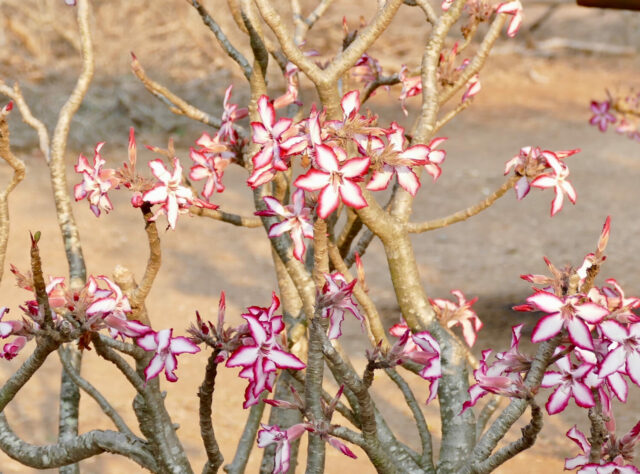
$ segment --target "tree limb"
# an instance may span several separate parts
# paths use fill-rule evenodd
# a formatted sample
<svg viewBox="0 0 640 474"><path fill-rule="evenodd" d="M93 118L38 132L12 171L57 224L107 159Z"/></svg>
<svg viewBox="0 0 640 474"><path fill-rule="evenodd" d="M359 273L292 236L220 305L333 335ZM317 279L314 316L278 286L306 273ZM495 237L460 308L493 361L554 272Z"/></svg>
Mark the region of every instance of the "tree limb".
<svg viewBox="0 0 640 474"><path fill-rule="evenodd" d="M80 376L68 359L67 349L59 348L58 353L61 362L65 370L74 383L95 400L102 410L113 422L119 431L131 438L136 438L136 436L130 429L120 415L99 391L85 379Z"/></svg>
<svg viewBox="0 0 640 474"><path fill-rule="evenodd" d="M463 221L479 213L492 205L510 189L511 189L521 177L517 175L513 175L508 179L495 191L484 200L470 207L452 214L448 216L420 223L407 223L407 229L409 233L421 233L448 226L458 222Z"/></svg>
<svg viewBox="0 0 640 474"><path fill-rule="evenodd" d="M231 43L225 34L204 6L197 0L187 0L196 10L204 23L213 33L221 46L230 58L234 60L241 68L245 77L249 79L252 72L251 66L247 60Z"/></svg>
<svg viewBox="0 0 640 474"><path fill-rule="evenodd" d="M41 446L32 445L21 440L11 429L4 414L0 412L0 448L10 457L25 465L37 469L48 469L72 465L78 462L100 454L106 452L123 456L132 460L142 467L152 472L158 472L158 466L153 456L144 443L136 437L132 437L122 433L106 430L94 430L77 436L68 440L60 441L56 444Z"/></svg>

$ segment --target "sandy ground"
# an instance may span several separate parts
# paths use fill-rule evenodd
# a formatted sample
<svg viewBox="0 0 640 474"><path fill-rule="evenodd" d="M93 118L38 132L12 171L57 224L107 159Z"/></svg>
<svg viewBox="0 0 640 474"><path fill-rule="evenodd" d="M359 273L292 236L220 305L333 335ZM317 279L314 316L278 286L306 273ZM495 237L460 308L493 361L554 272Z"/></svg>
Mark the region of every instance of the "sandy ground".
<svg viewBox="0 0 640 474"><path fill-rule="evenodd" d="M592 251L606 215L611 215L613 229L601 281L614 276L632 296L640 291L639 255L638 182L640 175L640 145L612 133L602 134L588 124L590 99L603 97L604 88L628 85L640 72L638 57L600 57L564 55L558 58L504 55L492 59L483 77L483 89L472 108L442 130L441 135L449 137L444 173L436 184L425 181L413 208L415 221L442 216L477 202L502 183L503 164L524 145L538 145L548 149L582 148L582 152L569 160L571 180L578 192L577 206L568 205L553 219L548 216L553 192L535 192L519 203L512 192L477 218L412 239L426 290L431 297L447 297L450 289L461 289L468 297L478 296L477 311L485 325L473 350L508 347L511 325L526 321L525 334L529 335L536 318L511 311L510 307L523 301L530 292L520 273L544 273L543 254L557 264L580 264L585 254ZM239 313L248 305L268 305L275 283L268 244L262 229L242 229L204 219L181 217L176 231L163 232L163 266L147 303L155 328L174 327L181 333L194 319L195 309L213 318L220 292L226 291L230 324L240 321ZM14 116L12 126L28 168L27 178L11 196L11 233L7 261L25 269L28 265L28 231L42 230L42 253L48 275L66 275L66 265L55 219L46 164L32 147L33 141ZM90 274L110 274L118 263L141 275L146 259L145 236L139 214L128 206L126 193L114 193L115 212L96 220L84 202L74 206ZM52 356L5 411L16 432L34 444L50 443L55 440L60 363ZM578 454L564 433L577 422L585 430L585 412L572 406L562 414L547 418L537 445L496 471L503 473L519 472L542 473L562 471L563 457ZM169 408L180 428L179 433L196 471L205 459L199 436L195 395L204 370L205 356L181 357L178 384L163 383ZM237 370L223 369L218 376L214 401L215 432L227 461L231 459L245 416L241 406L244 383L236 377ZM130 405L133 392L112 369L99 361L92 351L83 360L83 374L136 426ZM380 244L374 242L364 260L370 292L389 326L399 317ZM417 446L417 434L400 394L384 376L373 382L377 404L404 441ZM121 132L114 137L112 117L105 117L109 140L104 154L112 166L124 160L127 128L141 109L114 110ZM228 190L217 201L226 209L239 212L251 206L251 194L243 184L246 176L242 170L230 169L225 176ZM139 472L136 464L110 454L82 462L83 473ZM364 366L365 339L357 324L348 323L342 340L358 367ZM395 89L390 97L381 91L368 105L383 117L399 119L408 127L413 120L400 116ZM364 454L356 448L359 460L351 460L329 449L327 473L351 468L373 473ZM113 428L92 400L83 395L81 429ZM616 411L621 435L635 423L640 409L640 392L635 386L627 404ZM17 289L7 271L0 287L0 301L16 314L27 294ZM75 127L87 132L74 135L76 150L90 153L101 123L86 124L81 113ZM184 147L196 138L200 127L169 117L171 130ZM132 81L115 79L93 89L94 97L107 97L118 85L146 100ZM140 130L138 142L162 145L160 124ZM0 454L0 473L35 473ZM437 405L424 406L437 446L439 427ZM0 381L6 378L22 360L0 363ZM417 379L411 383L420 399L427 399L427 383ZM261 453L255 450L246 472L257 472ZM211 97L226 86L227 81L215 83ZM184 149L180 156L186 165L188 159ZM142 161L153 155L142 151ZM520 434L514 427L510 440ZM77 153L69 152L69 164Z"/></svg>

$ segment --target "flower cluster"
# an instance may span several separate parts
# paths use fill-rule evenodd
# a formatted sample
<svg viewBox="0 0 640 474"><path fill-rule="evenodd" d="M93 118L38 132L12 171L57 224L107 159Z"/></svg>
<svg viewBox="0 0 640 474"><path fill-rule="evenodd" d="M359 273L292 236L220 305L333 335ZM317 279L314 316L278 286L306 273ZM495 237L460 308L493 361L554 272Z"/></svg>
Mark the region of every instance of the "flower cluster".
<svg viewBox="0 0 640 474"><path fill-rule="evenodd" d="M579 149L558 151L543 150L538 147L527 146L520 149L520 152L506 163L504 174L508 175L512 169L520 178L516 183L514 189L518 200L522 199L529 193L531 186L542 189L551 188L555 189L555 198L552 202L551 209L551 217L562 209L565 194L574 205L578 196L568 179L569 171L564 159L579 152Z"/></svg>
<svg viewBox="0 0 640 474"><path fill-rule="evenodd" d="M276 119L274 106L267 96L262 96L258 101L258 112L262 122L252 122L254 142L261 147L252 159L254 170L248 182L253 188L271 181L277 172L289 169L293 157L300 156L302 164L311 163L309 170L294 180L294 186L310 193L318 192L316 210L318 217L325 219L342 204L358 209L368 206L359 183L367 179L369 172L374 171L365 188L375 191L385 189L395 173L402 187L412 194L416 193L420 184L413 168L423 166L435 179L440 173L440 165L445 155L443 151L435 149L442 139L436 139L429 145L417 145L406 148L403 129L394 122L388 130L376 126L376 116L365 116L360 113L360 96L358 91L351 91L344 95L341 104L343 115L342 120L324 120L325 113L312 109L309 117L295 124L291 119ZM300 230L307 226L308 218L298 216L303 212L302 195L298 195L298 211L291 210L287 213L278 208L273 199L267 201L268 215L278 214L288 220L299 236L292 236L297 246L296 258L301 258ZM347 151L352 145L358 150L359 156L348 158Z"/></svg>
<svg viewBox="0 0 640 474"><path fill-rule="evenodd" d="M562 412L573 397L578 407L600 410L608 430L597 464L589 464L590 446L583 434L575 427L566 434L582 448L583 454L567 460L566 469L580 468L580 473L621 472L638 472L626 462L632 462L633 448L638 440L638 425L618 442L615 436L615 425L611 402L614 397L626 403L628 392L628 380L640 386L640 318L632 311L640 306L640 298L626 296L615 279L608 279L605 286L594 286L593 281L605 257L604 252L610 234L610 218L606 219L595 253L588 254L580 268L567 267L560 270L545 258L552 276L522 275L523 279L537 285L525 304L515 307L518 311L539 311L543 313L532 333L531 340L535 343L553 340L556 348L549 365L555 364L555 370L546 369L539 386L552 389L546 403L546 409L550 416ZM474 372L476 383L469 390L471 400L464 404L464 410L472 406L488 392L512 398L533 399L537 390L526 377L534 359L521 353L518 347L521 338L522 324L513 329L511 348L496 355L496 361L489 365L488 358L491 351L484 351L478 368Z"/></svg>
<svg viewBox="0 0 640 474"><path fill-rule="evenodd" d="M45 311L51 311L52 328L66 334L73 330L81 348L88 348L93 334L106 329L113 338L129 338L145 350L155 353L145 370L146 381L155 377L164 369L167 379L173 382L177 380L174 372L177 367L177 355L184 353L199 353L199 347L184 337L173 337L171 328L156 332L151 328L137 320L129 319L132 311L128 298L117 284L105 276L90 276L86 284L79 290L71 290L67 288L62 277L51 278L45 289L48 297L48 308L42 308L36 300L28 300L22 308L24 316L21 321L2 321L9 308L0 309L0 338L15 337L12 341L4 345L0 357L11 360L25 344L39 334L46 326ZM20 288L36 293L31 273L22 273L16 267L10 266Z"/></svg>
<svg viewBox="0 0 640 474"><path fill-rule="evenodd" d="M441 354L440 347L438 343L428 331L419 332L414 334L403 320L402 322L390 327L389 333L395 337L399 338L397 342L392 347L386 357L390 365L401 364L405 361L411 361L423 366L423 369L419 373L422 378L430 382L430 393L426 403L431 402L437 396L439 381L442 375L440 358Z"/></svg>
<svg viewBox="0 0 640 474"><path fill-rule="evenodd" d="M213 209L219 207L196 197L191 189L183 185L182 167L171 146L165 153L171 156L172 168L167 166L163 160L158 159L148 162L153 175L156 179L155 182L142 177L136 171L137 153L133 127L130 131L128 161L119 169L104 169L105 162L100 153L104 143L100 143L95 147L93 165L81 154L74 169L82 176L83 181L74 187L74 194L76 201L87 198L95 215L100 216L101 211L109 212L114 208L107 193L113 189L118 189L121 185L134 192L131 203L135 207L140 207L146 202L149 206L159 205L151 220L155 220L161 215L166 215L170 228L175 229L178 215L187 212L191 206ZM202 165L197 163L194 168ZM206 156L202 155L205 161Z"/></svg>
<svg viewBox="0 0 640 474"><path fill-rule="evenodd" d="M248 330L247 336L243 340L241 346L236 349L226 362L226 367L243 367L239 376L248 380L249 384L245 392L244 408L260 403L260 393L266 390L271 391L276 378L276 369L285 369L300 370L306 367L304 363L292 354L284 351L278 340L278 336L285 328L282 316L274 314L279 306L279 300L274 292L272 296L272 303L269 308L252 306L248 308L248 312L242 315L247 324Z"/></svg>
<svg viewBox="0 0 640 474"><path fill-rule="evenodd" d="M607 91L607 99L600 102L596 101L592 101L590 107L593 114L589 122L592 126L597 126L601 132L605 132L610 125L614 127L616 132L624 135L633 140L640 142L640 92L632 90L625 94L613 94Z"/></svg>

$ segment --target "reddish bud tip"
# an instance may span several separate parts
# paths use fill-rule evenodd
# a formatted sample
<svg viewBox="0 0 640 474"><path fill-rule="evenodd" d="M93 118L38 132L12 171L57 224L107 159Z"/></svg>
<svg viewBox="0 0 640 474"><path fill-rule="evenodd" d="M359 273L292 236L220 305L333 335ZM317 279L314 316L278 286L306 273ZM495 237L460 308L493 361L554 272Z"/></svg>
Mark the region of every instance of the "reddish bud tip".
<svg viewBox="0 0 640 474"><path fill-rule="evenodd" d="M605 249L608 242L610 233L610 229L611 217L607 215L603 228L602 232L599 239L597 249L598 253L602 253Z"/></svg>
<svg viewBox="0 0 640 474"><path fill-rule="evenodd" d="M13 101L10 101L4 108L5 111L8 112L12 110L13 108Z"/></svg>
<svg viewBox="0 0 640 474"><path fill-rule="evenodd" d="M143 204L144 203L143 196L141 192L135 192L132 197L131 199L131 203L134 208L140 208Z"/></svg>

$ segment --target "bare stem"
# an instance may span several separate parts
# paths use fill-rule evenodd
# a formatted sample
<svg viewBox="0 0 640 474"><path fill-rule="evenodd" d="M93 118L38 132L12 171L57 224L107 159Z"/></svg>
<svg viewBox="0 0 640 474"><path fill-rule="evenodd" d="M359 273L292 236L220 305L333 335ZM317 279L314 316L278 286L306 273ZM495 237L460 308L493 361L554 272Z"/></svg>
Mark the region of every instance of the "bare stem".
<svg viewBox="0 0 640 474"><path fill-rule="evenodd" d="M0 412L0 447L7 455L25 465L37 469L49 469L71 465L106 452L123 456L132 460L142 467L152 472L159 472L156 461L144 442L135 437L122 433L112 431L94 430L77 436L69 440L60 441L56 444L41 446L31 445L21 440L9 426L4 414Z"/></svg>
<svg viewBox="0 0 640 474"><path fill-rule="evenodd" d="M420 223L408 223L407 230L411 233L421 233L449 226L455 223L463 221L479 213L488 208L497 201L500 197L504 196L509 189L511 189L520 178L521 176L513 175L502 184L501 186L485 199L474 205L445 217L432 220Z"/></svg>
<svg viewBox="0 0 640 474"><path fill-rule="evenodd" d="M182 99L164 86L149 78L139 61L133 54L131 65L134 74L142 83L147 90L167 106L171 112L177 115L182 115L194 120L215 128L219 128L222 124L220 119L212 116ZM238 127L235 127L240 135L245 136L246 132Z"/></svg>
<svg viewBox="0 0 640 474"><path fill-rule="evenodd" d="M58 354L61 362L65 370L74 383L94 399L103 412L111 419L118 430L132 438L136 438L135 434L133 433L119 414L100 392L77 372L68 359L69 355L66 349L58 348Z"/></svg>
<svg viewBox="0 0 640 474"><path fill-rule="evenodd" d="M198 391L198 396L200 400L199 412L200 428L201 434L207 455L207 461L203 470L203 474L216 474L224 461L224 458L219 448L215 435L212 418L212 407L213 395L215 387L215 380L217 373L217 364L216 359L220 351L214 350L209 357L205 373L204 379Z"/></svg>
<svg viewBox="0 0 640 474"><path fill-rule="evenodd" d="M430 472L435 472L435 467L433 461L433 454L431 434L426 420L420 406L407 382L402 377L395 369L387 369L385 372L399 388L403 394L406 404L410 409L416 423L422 446L421 466L425 468Z"/></svg>
<svg viewBox="0 0 640 474"><path fill-rule="evenodd" d="M150 204L145 202L140 208L145 222L145 231L147 235L149 250L149 256L143 277L141 282L131 293L130 300L132 311L132 319L137 319L138 315L144 311L145 300L152 287L154 281L160 268L162 259L161 244L156 224L152 219L153 215Z"/></svg>
<svg viewBox="0 0 640 474"><path fill-rule="evenodd" d="M43 154L47 163L50 161L50 144L48 131L43 123L38 119L34 117L22 94L21 90L18 83L14 84L13 88L9 88L4 82L0 80L0 93L1 93L11 98L17 106L24 122L35 130L39 138L39 147Z"/></svg>
<svg viewBox="0 0 640 474"><path fill-rule="evenodd" d="M213 33L221 46L230 58L234 60L239 65L247 79L251 77L252 70L251 66L247 60L231 43L225 34L204 6L197 0L187 0L196 10L204 23Z"/></svg>
<svg viewBox="0 0 640 474"><path fill-rule="evenodd" d="M247 462L253 446L265 406L262 400L266 395L264 391L259 397L260 399L256 405L252 406L249 412L242 435L239 440L235 455L231 463L224 467L224 471L229 474L244 474Z"/></svg>
<svg viewBox="0 0 640 474"><path fill-rule="evenodd" d="M259 217L249 216L244 216L217 210L207 209L195 206L193 206L189 209L190 214L205 217L224 222L240 227L256 228L262 226L262 222Z"/></svg>
<svg viewBox="0 0 640 474"><path fill-rule="evenodd" d="M543 417L541 408L536 404L534 400L530 400L529 404L531 408L531 422L522 429L522 436L517 440L500 449L483 461L474 465L470 472L477 474L487 474L493 471L499 466L523 451L531 447L535 442L538 434L542 428L543 424Z"/></svg>
<svg viewBox="0 0 640 474"><path fill-rule="evenodd" d="M0 281L2 280L10 227L8 199L9 195L18 184L24 179L25 173L25 167L24 162L17 158L12 152L10 148L9 128L6 119L6 113L0 112L0 159L5 160L14 171L11 180L7 186L0 194Z"/></svg>

